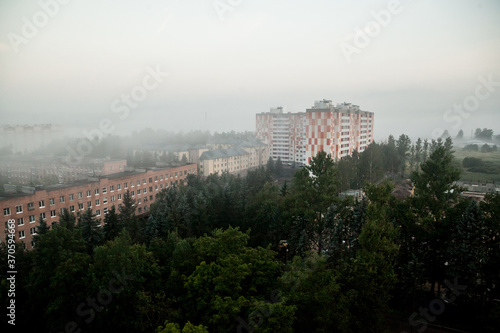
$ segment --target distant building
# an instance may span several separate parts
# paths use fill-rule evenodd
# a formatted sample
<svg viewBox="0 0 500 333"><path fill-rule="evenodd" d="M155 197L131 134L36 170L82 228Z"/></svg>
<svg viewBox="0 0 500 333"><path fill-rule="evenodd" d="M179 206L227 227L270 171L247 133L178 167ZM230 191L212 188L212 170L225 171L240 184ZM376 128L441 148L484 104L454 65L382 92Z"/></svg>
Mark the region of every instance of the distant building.
<svg viewBox="0 0 500 333"><path fill-rule="evenodd" d="M42 187L38 189L26 187L27 193L7 193L4 197L0 197L0 213L6 228L0 228L0 242L5 241L7 221L11 219L15 220L15 231L16 241L23 241L29 250L33 247L32 237L36 234L40 213L49 226L59 221L58 215L65 209L75 213L91 208L93 213L102 219L112 206L120 207L125 192L130 191L131 196L136 202L136 214L140 215L148 212L151 205L155 200L158 192L165 188L179 184L185 184L188 175L197 173L197 168L195 164L187 164L187 165L171 168L127 171L93 178L69 185L62 184Z"/></svg>
<svg viewBox="0 0 500 333"><path fill-rule="evenodd" d="M39 124L35 125L6 125L0 128L0 136L2 139L0 143L0 148L10 147L13 154L26 154L34 151L53 142L54 140L61 139L64 135L64 130L62 126L51 124Z"/></svg>
<svg viewBox="0 0 500 333"><path fill-rule="evenodd" d="M59 159L52 156L42 156L11 155L0 157L0 174L5 182L9 184L24 185L31 185L66 184L76 181L87 179L90 176L104 176L125 171L127 164L127 160L115 160L107 158L84 158L79 164L69 164Z"/></svg>
<svg viewBox="0 0 500 333"><path fill-rule="evenodd" d="M483 201L486 194L500 194L500 185L493 183L468 182L465 181L459 181L454 184L466 189L462 193L461 191L461 196L473 199L477 201Z"/></svg>
<svg viewBox="0 0 500 333"><path fill-rule="evenodd" d="M269 158L267 146L260 142L256 141L241 141L236 140L235 142L220 142L216 144L213 143L208 146L215 147L229 147L227 148L219 148L203 152L199 158L199 174L207 176L214 173L220 173L224 172L235 173L243 173L249 170L257 168L266 165L268 158Z"/></svg>
<svg viewBox="0 0 500 333"><path fill-rule="evenodd" d="M348 103L338 104L334 106L331 100L315 101L314 106L304 112L294 113L285 113L282 107L272 108L268 113L260 113L256 115L256 129L257 137L263 140L268 146L271 156L275 161L279 157L285 164L308 164L312 158L320 151L324 151L329 154L336 160L349 155L355 150L363 152L369 144L373 142L374 126L374 113L360 110L359 106Z"/></svg>
<svg viewBox="0 0 500 333"><path fill-rule="evenodd" d="M187 162L198 164L199 174L207 176L213 173L220 173L226 171L230 173L242 173L255 168L266 165L269 157L267 145L263 144L260 140L253 138L248 139L222 138L216 138L203 145L154 144L144 145L133 150L134 156L139 156L144 153L150 154L153 159L152 162L159 166L168 165L171 161L170 157L174 157L175 161L180 161L185 155Z"/></svg>

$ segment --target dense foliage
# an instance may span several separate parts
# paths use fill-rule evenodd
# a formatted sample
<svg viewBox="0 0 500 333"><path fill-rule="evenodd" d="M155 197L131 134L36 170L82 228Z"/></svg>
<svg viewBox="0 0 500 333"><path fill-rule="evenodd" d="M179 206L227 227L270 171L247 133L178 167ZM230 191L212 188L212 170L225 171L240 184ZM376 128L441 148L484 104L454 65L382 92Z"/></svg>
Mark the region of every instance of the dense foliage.
<svg viewBox="0 0 500 333"><path fill-rule="evenodd" d="M227 174L199 177L191 175L186 186L168 188L160 192L147 217L135 217L134 200L127 194L119 209L111 209L105 217L104 228L90 210L75 216L65 210L56 225L40 224L34 250L27 252L18 245L16 253L18 276L16 294L18 327L27 331L46 332L311 332L385 332L392 321L401 322L405 329L419 329L431 322L419 312L442 300L444 308L432 321L464 328L472 326L484 331L499 327L499 307L493 300L500 298L500 195L489 195L480 203L462 198L455 184L460 172L454 167L451 140L430 142L418 140L414 146L404 134L397 140L390 137L387 143L370 145L365 151L337 162L320 152L307 167L297 169L291 181L278 183L273 180L282 173L281 166L251 171L244 177ZM392 194L398 176L410 175L414 185L414 195L398 200ZM0 248L1 299L6 307L6 249L3 242ZM363 186L364 199L340 198L339 192Z"/></svg>

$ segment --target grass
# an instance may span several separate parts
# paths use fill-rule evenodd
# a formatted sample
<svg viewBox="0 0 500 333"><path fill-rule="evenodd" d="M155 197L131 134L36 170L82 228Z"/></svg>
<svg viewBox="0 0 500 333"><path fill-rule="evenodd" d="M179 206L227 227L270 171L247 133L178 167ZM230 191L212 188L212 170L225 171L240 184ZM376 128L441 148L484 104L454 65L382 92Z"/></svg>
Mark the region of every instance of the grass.
<svg viewBox="0 0 500 333"><path fill-rule="evenodd" d="M479 172L472 172L467 170L462 167L462 162L465 157L473 157L481 159L485 163L496 167L500 170L500 151L485 153L478 152L472 151L465 151L460 148L457 148L454 154L455 158L455 162L460 165L461 173L461 180L478 182L476 181L485 182L500 182L500 173L493 174L489 173Z"/></svg>

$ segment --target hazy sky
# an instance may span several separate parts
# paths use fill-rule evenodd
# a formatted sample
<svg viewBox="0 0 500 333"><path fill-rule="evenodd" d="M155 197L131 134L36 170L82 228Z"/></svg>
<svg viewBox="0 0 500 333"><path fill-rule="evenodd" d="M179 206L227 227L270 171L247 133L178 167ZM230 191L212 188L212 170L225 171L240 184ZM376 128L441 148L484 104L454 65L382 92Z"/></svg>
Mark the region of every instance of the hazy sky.
<svg viewBox="0 0 500 333"><path fill-rule="evenodd" d="M453 136L462 127L468 135L474 127L489 127L500 133L500 0L446 0L381 1L313 0L169 0L118 1L104 0L0 0L0 124L57 123L72 128L94 129L102 126L115 135L148 127L178 130L207 129L211 131L255 130L255 113L268 112L270 107L285 106L289 112L303 111L322 98L357 104L361 109L375 112L375 139L385 139L389 133L430 136L436 128L448 128Z"/></svg>

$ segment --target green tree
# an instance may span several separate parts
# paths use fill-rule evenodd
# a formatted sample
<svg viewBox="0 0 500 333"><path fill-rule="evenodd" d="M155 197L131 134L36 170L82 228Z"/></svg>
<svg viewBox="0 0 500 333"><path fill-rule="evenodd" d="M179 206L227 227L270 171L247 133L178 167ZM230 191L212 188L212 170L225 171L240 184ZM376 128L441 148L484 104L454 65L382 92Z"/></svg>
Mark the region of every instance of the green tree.
<svg viewBox="0 0 500 333"><path fill-rule="evenodd" d="M218 332L235 330L239 322L234 320L238 315L246 319L249 314L254 313L260 301L265 301L277 287L276 282L279 275L279 264L274 257L275 253L267 249L246 247L249 235L241 232L237 229L230 228L224 231L218 229L210 236L204 236L195 241L193 247L199 263L193 273L187 277L185 284L187 292L187 300L185 305L188 310L187 317L208 327L210 331ZM290 319L281 317L280 311L275 311L266 316L268 322L280 319L288 321ZM286 310L288 306L278 301L283 306Z"/></svg>
<svg viewBox="0 0 500 333"><path fill-rule="evenodd" d="M372 142L360 155L360 173L362 181L360 183L361 186L364 186L365 181L369 183L374 183L382 179L384 171L383 165L382 148L378 143Z"/></svg>
<svg viewBox="0 0 500 333"><path fill-rule="evenodd" d="M410 138L406 135L402 133L396 143L396 147L398 156L398 164L400 167L400 173L403 178L405 176L406 164L408 159L411 146L411 142Z"/></svg>
<svg viewBox="0 0 500 333"><path fill-rule="evenodd" d="M120 222L120 220L118 214L117 214L115 206L114 205L107 211L109 212L105 215L104 222L103 230L104 236L104 241L108 241L112 240L118 236L123 228L123 226Z"/></svg>
<svg viewBox="0 0 500 333"><path fill-rule="evenodd" d="M27 285L30 299L29 303L31 314L38 324L36 330L45 329L53 331L60 331L70 321L75 321L81 325L81 320L75 317L75 310L79 302L87 297L86 292L86 279L90 258L86 251L86 245L79 232L70 230L60 225L54 225L52 230L40 236L35 247L32 251L33 264Z"/></svg>
<svg viewBox="0 0 500 333"><path fill-rule="evenodd" d="M415 197L419 204L418 206L423 214L429 213L436 219L440 219L443 214L445 208L448 204L450 200L457 200L460 188L453 183L460 179L460 171L452 165L453 156L452 152L448 151L443 145L436 148L427 161L421 165L421 173L414 172L412 175L412 180L415 186Z"/></svg>
<svg viewBox="0 0 500 333"><path fill-rule="evenodd" d="M184 326L182 330L180 329L179 325L174 323L169 323L167 320L164 325L166 326L162 326L158 327L156 331L158 333L207 333L209 332L206 326L201 325L195 326L188 321Z"/></svg>
<svg viewBox="0 0 500 333"><path fill-rule="evenodd" d="M268 162L267 160L267 165L266 169L269 175L274 175L275 171L275 163L272 158L273 157L269 157Z"/></svg>
<svg viewBox="0 0 500 333"><path fill-rule="evenodd" d="M283 175L284 170L283 169L283 165L282 161L280 157L279 156L275 164L274 169L274 173L276 177L282 177Z"/></svg>
<svg viewBox="0 0 500 333"><path fill-rule="evenodd" d="M488 260L488 237L489 231L480 206L477 202L472 200L467 205L460 217L454 221L449 252L450 250L449 259L450 273L452 277L460 277L460 281L469 286L468 290L472 290L478 278L484 281L484 265Z"/></svg>
<svg viewBox="0 0 500 333"><path fill-rule="evenodd" d="M90 255L96 246L100 245L104 239L101 227L100 226L100 219L97 219L93 213L91 208L88 208L83 214L79 212L78 219L78 228L81 233L82 237L87 243L87 250Z"/></svg>
<svg viewBox="0 0 500 333"><path fill-rule="evenodd" d="M50 226L47 225L46 220L46 219L42 217L42 214L40 214L39 219L38 225L36 231L37 235L41 236L41 235L45 234L50 230Z"/></svg>
<svg viewBox="0 0 500 333"><path fill-rule="evenodd" d="M59 217L59 224L64 227L70 230L74 230L74 229L76 225L76 217L74 213L65 208L64 207Z"/></svg>

